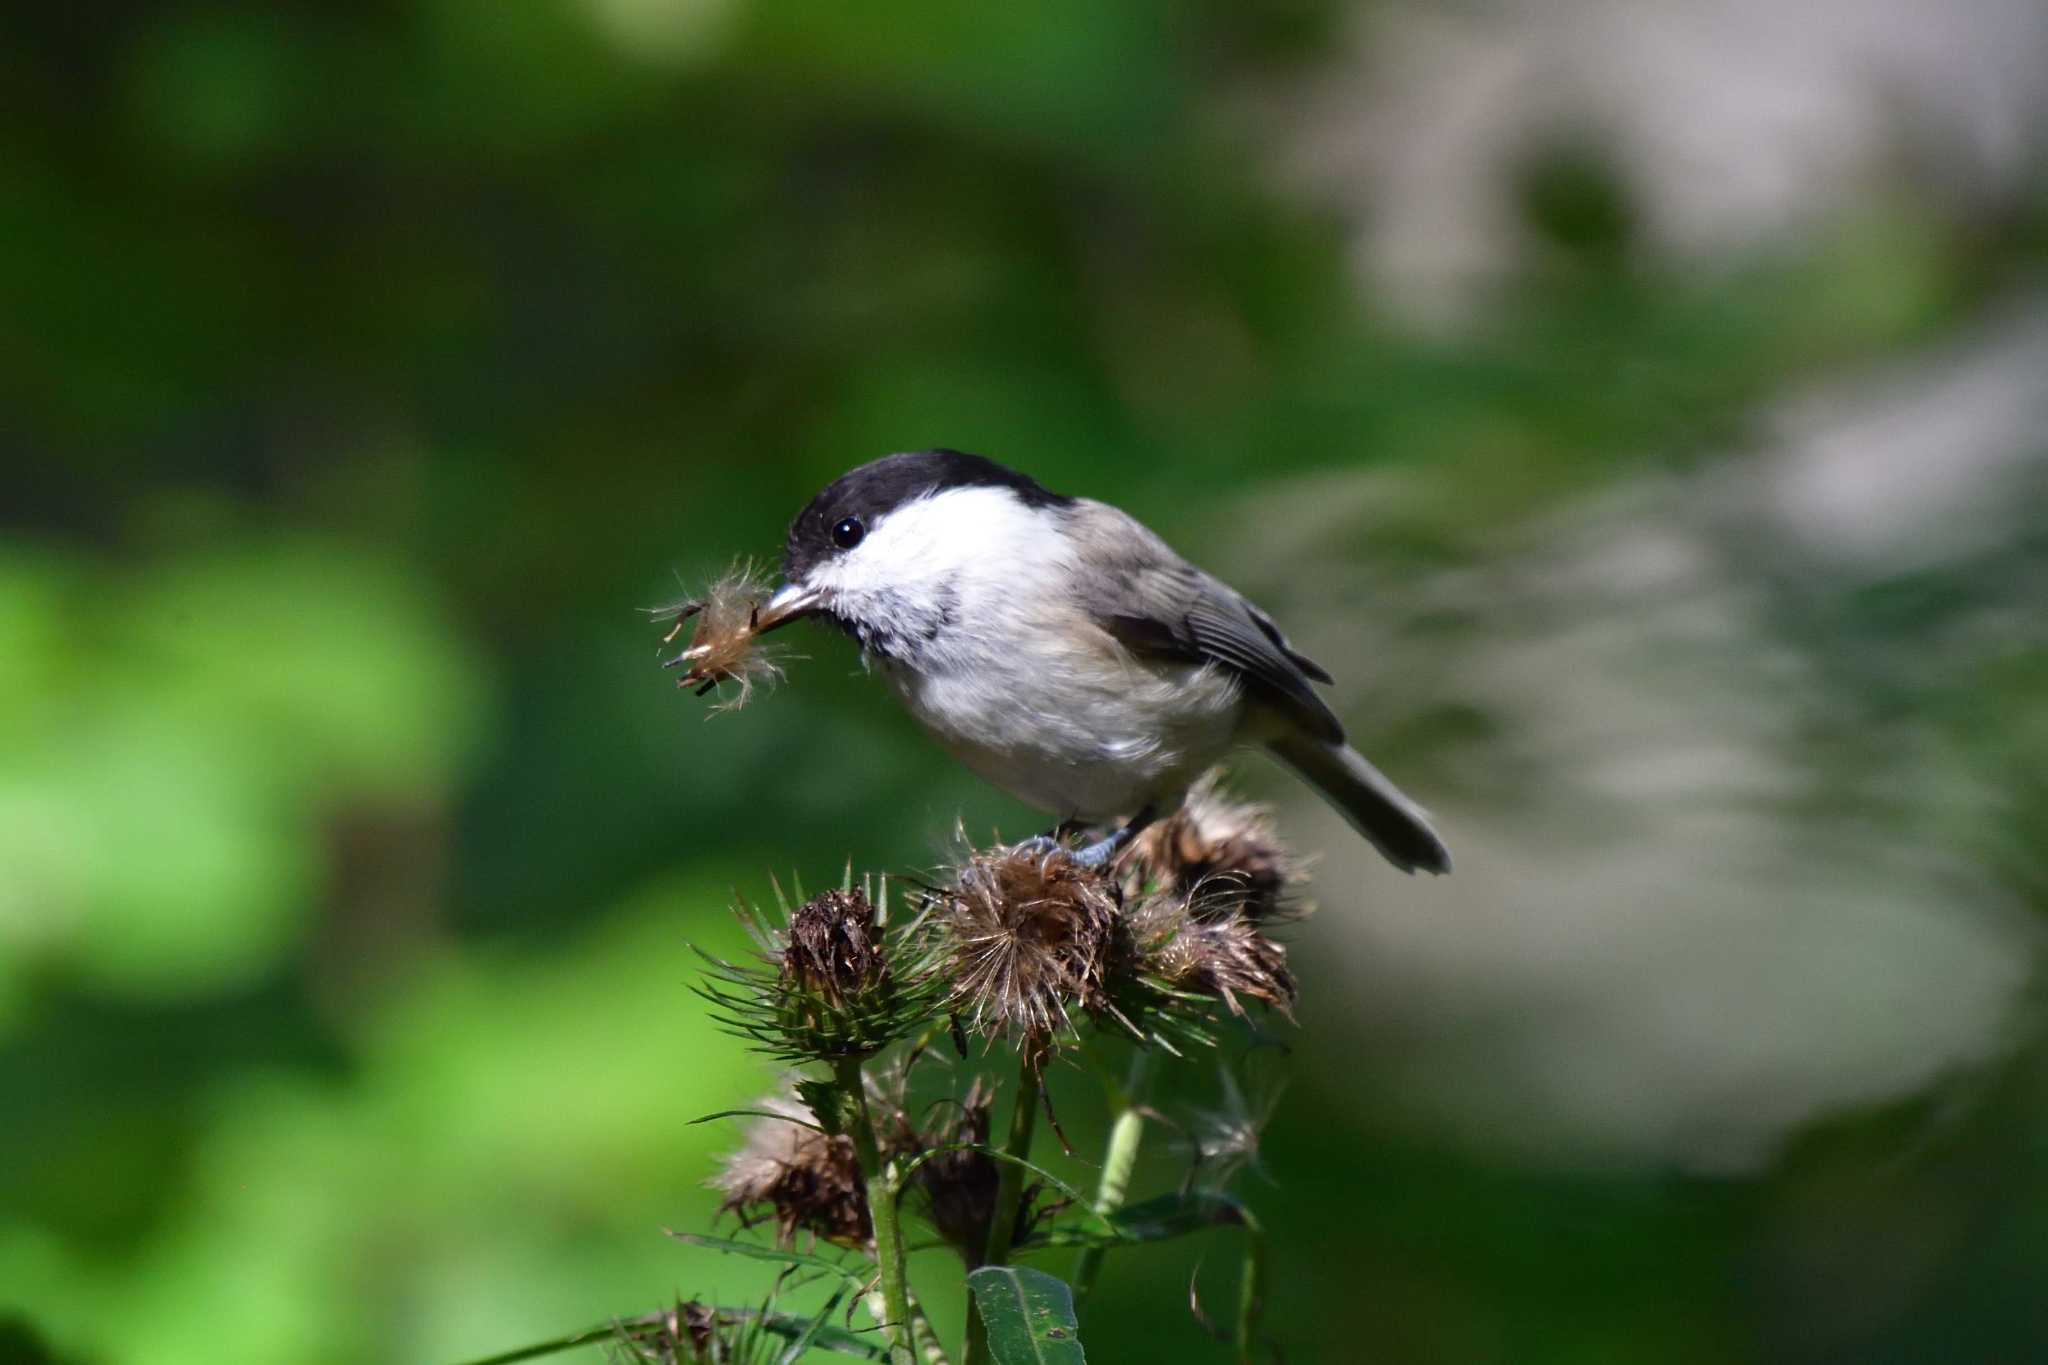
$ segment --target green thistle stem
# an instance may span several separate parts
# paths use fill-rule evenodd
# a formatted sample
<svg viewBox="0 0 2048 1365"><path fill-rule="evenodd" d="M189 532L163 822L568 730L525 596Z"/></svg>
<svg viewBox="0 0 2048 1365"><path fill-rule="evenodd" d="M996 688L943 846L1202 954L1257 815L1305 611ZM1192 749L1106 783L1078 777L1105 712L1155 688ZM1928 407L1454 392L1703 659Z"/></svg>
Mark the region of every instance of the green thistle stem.
<svg viewBox="0 0 2048 1365"><path fill-rule="evenodd" d="M1153 1064L1152 1050L1141 1047L1134 1052L1121 1099L1121 1106L1112 1126L1093 1210L1104 1217L1117 1211L1126 1199L1143 1137L1145 1119L1141 1112ZM1102 1246L1089 1246L1079 1254L1072 1285L1077 1299L1086 1297L1094 1286L1106 1250Z"/></svg>
<svg viewBox="0 0 2048 1365"><path fill-rule="evenodd" d="M1006 1265L1024 1192L1025 1169L1021 1162L1028 1159L1040 1100L1040 1077L1032 1061L1032 1048L1028 1045L1020 1051L1019 1077L1008 1136L1002 1151L1017 1160L998 1162L998 1184L986 1245L980 1265ZM970 1295L966 1340L961 1355L962 1365L978 1365L988 1359L987 1327Z"/></svg>
<svg viewBox="0 0 2048 1365"><path fill-rule="evenodd" d="M1261 1322L1264 1307L1266 1267L1266 1246L1263 1228L1247 1211L1241 1211L1247 1243L1241 1280L1236 1330L1236 1345L1239 1365L1256 1365L1261 1334Z"/></svg>
<svg viewBox="0 0 2048 1365"><path fill-rule="evenodd" d="M891 1361L910 1362L912 1354L911 1317L897 1199L898 1176L895 1161L883 1158L873 1127L859 1060L843 1059L834 1063L835 1077L843 1095L851 1096L851 1135L865 1183L875 1242L877 1265L886 1320L881 1326L891 1347Z"/></svg>
<svg viewBox="0 0 2048 1365"><path fill-rule="evenodd" d="M946 1352L922 1307L913 1296L910 1301L912 1317L911 1326L914 1346L924 1365L951 1365Z"/></svg>

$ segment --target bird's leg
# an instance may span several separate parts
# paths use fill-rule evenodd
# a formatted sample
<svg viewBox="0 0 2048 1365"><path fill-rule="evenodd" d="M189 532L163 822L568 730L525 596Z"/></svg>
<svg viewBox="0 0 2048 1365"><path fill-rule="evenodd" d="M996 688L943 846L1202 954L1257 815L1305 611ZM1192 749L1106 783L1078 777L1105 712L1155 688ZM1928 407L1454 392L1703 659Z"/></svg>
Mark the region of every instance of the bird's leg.
<svg viewBox="0 0 2048 1365"><path fill-rule="evenodd" d="M1064 851L1066 839L1084 831L1087 827L1074 819L1063 819L1050 830L1022 841L1016 848L1020 853L1041 857Z"/></svg>
<svg viewBox="0 0 2048 1365"><path fill-rule="evenodd" d="M1050 831L1030 838L1018 845L1018 851L1034 856L1046 856L1064 851L1079 866L1092 870L1103 869L1140 833L1157 818L1155 808L1148 806L1124 825L1099 839L1069 851L1065 850L1064 839L1084 831L1086 827L1074 820L1063 820Z"/></svg>
<svg viewBox="0 0 2048 1365"><path fill-rule="evenodd" d="M1156 809L1148 806L1121 827L1099 840L1075 850L1071 855L1073 862L1082 867L1096 870L1106 867L1132 840L1156 819Z"/></svg>

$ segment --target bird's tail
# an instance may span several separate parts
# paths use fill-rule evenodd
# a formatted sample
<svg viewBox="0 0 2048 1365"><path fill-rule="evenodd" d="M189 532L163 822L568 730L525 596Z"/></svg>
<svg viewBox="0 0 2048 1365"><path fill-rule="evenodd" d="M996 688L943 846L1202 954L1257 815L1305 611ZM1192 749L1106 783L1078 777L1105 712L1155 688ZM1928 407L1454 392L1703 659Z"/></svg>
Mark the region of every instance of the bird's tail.
<svg viewBox="0 0 2048 1365"><path fill-rule="evenodd" d="M1344 744L1330 744L1300 733L1271 742L1272 752L1312 784L1394 865L1407 872L1422 870L1441 875L1451 869L1450 852L1433 829L1425 813L1364 757Z"/></svg>

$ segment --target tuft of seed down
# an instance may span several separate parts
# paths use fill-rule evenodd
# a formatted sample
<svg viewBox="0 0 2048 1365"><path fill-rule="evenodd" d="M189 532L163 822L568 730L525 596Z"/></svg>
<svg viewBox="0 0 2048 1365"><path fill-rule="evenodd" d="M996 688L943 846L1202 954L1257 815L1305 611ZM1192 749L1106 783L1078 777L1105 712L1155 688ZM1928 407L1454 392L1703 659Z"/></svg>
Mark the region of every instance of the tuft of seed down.
<svg viewBox="0 0 2048 1365"><path fill-rule="evenodd" d="M725 1194L719 1213L736 1213L744 1227L772 1219L779 1246L792 1247L800 1230L822 1240L849 1247L865 1247L872 1241L872 1224L855 1146L850 1136L826 1134L811 1126L811 1114L802 1104L777 1093L764 1098L757 1107L776 1117L760 1116L748 1128L744 1145L727 1157L711 1185Z"/></svg>
<svg viewBox="0 0 2048 1365"><path fill-rule="evenodd" d="M777 654L760 640L758 610L768 599L773 588L768 577L749 562L737 562L695 599L653 613L672 623L661 643L670 645L692 619L696 623L690 642L679 654L663 662L663 668L683 668L676 685L696 688L700 697L731 681L738 690L714 706L713 711L734 710L748 703L757 684L778 682L784 674Z"/></svg>

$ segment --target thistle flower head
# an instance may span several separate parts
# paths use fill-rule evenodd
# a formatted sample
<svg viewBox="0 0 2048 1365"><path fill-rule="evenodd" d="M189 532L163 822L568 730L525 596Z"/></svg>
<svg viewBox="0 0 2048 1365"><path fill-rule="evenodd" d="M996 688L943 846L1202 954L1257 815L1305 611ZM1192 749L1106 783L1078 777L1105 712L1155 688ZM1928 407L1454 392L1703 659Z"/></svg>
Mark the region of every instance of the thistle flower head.
<svg viewBox="0 0 2048 1365"><path fill-rule="evenodd" d="M749 967L706 956L713 970L698 991L717 1007L720 1024L782 1061L864 1059L928 1021L941 990L918 936L887 923L888 883L871 899L869 886L855 887L849 874L845 885L791 908L777 885L780 920L741 901L735 910L759 945L763 967Z"/></svg>
<svg viewBox="0 0 2048 1365"><path fill-rule="evenodd" d="M671 1308L619 1325L611 1353L613 1359L633 1365L679 1365L720 1358L712 1354L717 1345L721 1324L717 1310L699 1302L678 1300Z"/></svg>
<svg viewBox="0 0 2048 1365"><path fill-rule="evenodd" d="M1290 894L1305 879L1301 867L1278 840L1268 808L1232 800L1220 787L1219 775L1212 771L1197 784L1178 811L1143 830L1121 862L1128 877L1137 884L1186 896L1197 914L1227 915L1240 912L1259 922L1284 917L1291 909Z"/></svg>
<svg viewBox="0 0 2048 1365"><path fill-rule="evenodd" d="M655 612L656 617L672 622L661 643L671 644L689 621L696 622L690 642L679 654L663 662L665 668L685 668L676 681L679 687L696 687L700 696L727 682L736 683L736 691L712 709L719 711L737 709L749 700L756 684L777 682L784 674L776 653L760 639L757 614L772 592L769 578L748 561L740 561L710 585L699 597Z"/></svg>
<svg viewBox="0 0 2048 1365"><path fill-rule="evenodd" d="M1291 1018L1299 988L1288 966L1286 949L1266 935L1260 923L1241 907L1218 912L1214 905L1205 906L1199 895L1177 895L1161 892L1140 903L1135 912L1133 929L1144 974L1177 994L1220 999L1233 1014L1245 1016L1247 999L1267 1004Z"/></svg>
<svg viewBox="0 0 2048 1365"><path fill-rule="evenodd" d="M989 1144L994 1090L978 1079L958 1104L941 1107L937 1124L920 1136L919 1145L927 1150L972 1144L959 1150L941 1151L924 1162L914 1173L914 1191L924 1216L946 1242L977 1256L985 1244L996 1200L998 1177L997 1162L983 1150Z"/></svg>
<svg viewBox="0 0 2048 1365"><path fill-rule="evenodd" d="M988 1153L995 1089L978 1078L960 1100L933 1107L934 1120L921 1132L898 1135L899 1152L934 1152L915 1168L910 1191L920 1211L944 1241L968 1257L978 1258L986 1245L996 1205L999 1180L998 1162ZM1041 1185L1030 1185L1018 1210L1013 1241L1020 1246L1041 1223L1065 1206L1064 1201L1045 1202Z"/></svg>
<svg viewBox="0 0 2048 1365"><path fill-rule="evenodd" d="M940 893L926 913L936 940L941 973L950 986L945 1007L967 1020L974 1031L1041 1047L1073 1026L1075 1013L1113 1010L1111 976L1127 939L1118 888L1101 873L1081 867L1061 852L1041 853L1028 843L973 853L960 869L952 889Z"/></svg>
<svg viewBox="0 0 2048 1365"><path fill-rule="evenodd" d="M817 997L836 1010L887 984L891 964L881 951L882 934L874 908L860 889L829 890L796 908L782 933L780 977L802 994Z"/></svg>
<svg viewBox="0 0 2048 1365"><path fill-rule="evenodd" d="M710 1184L725 1194L719 1213L734 1212L745 1226L772 1219L779 1245L792 1246L799 1230L831 1243L863 1248L872 1240L872 1225L856 1148L851 1137L824 1133L812 1125L812 1115L801 1103L778 1093L763 1099L758 1107L767 1113L751 1122L743 1145L728 1157Z"/></svg>
<svg viewBox="0 0 2048 1365"><path fill-rule="evenodd" d="M1254 1000L1290 1013L1297 993L1284 948L1267 937L1236 882L1218 889L1218 873L1191 871L1192 889L1132 890L1115 879L1025 844L970 854L950 890L938 893L920 918L949 991L944 1006L979 1035L1009 1038L1029 1049L1045 1049L1072 1037L1083 1016L1113 1024L1139 1041L1177 1051L1176 1043L1214 1044L1213 1005L1219 1001L1240 1017Z"/></svg>
<svg viewBox="0 0 2048 1365"><path fill-rule="evenodd" d="M785 1335L801 1327L774 1312L775 1297L772 1293L758 1310L719 1309L696 1301L678 1300L672 1308L617 1323L607 1356L619 1365L773 1365L787 1356L790 1344Z"/></svg>

